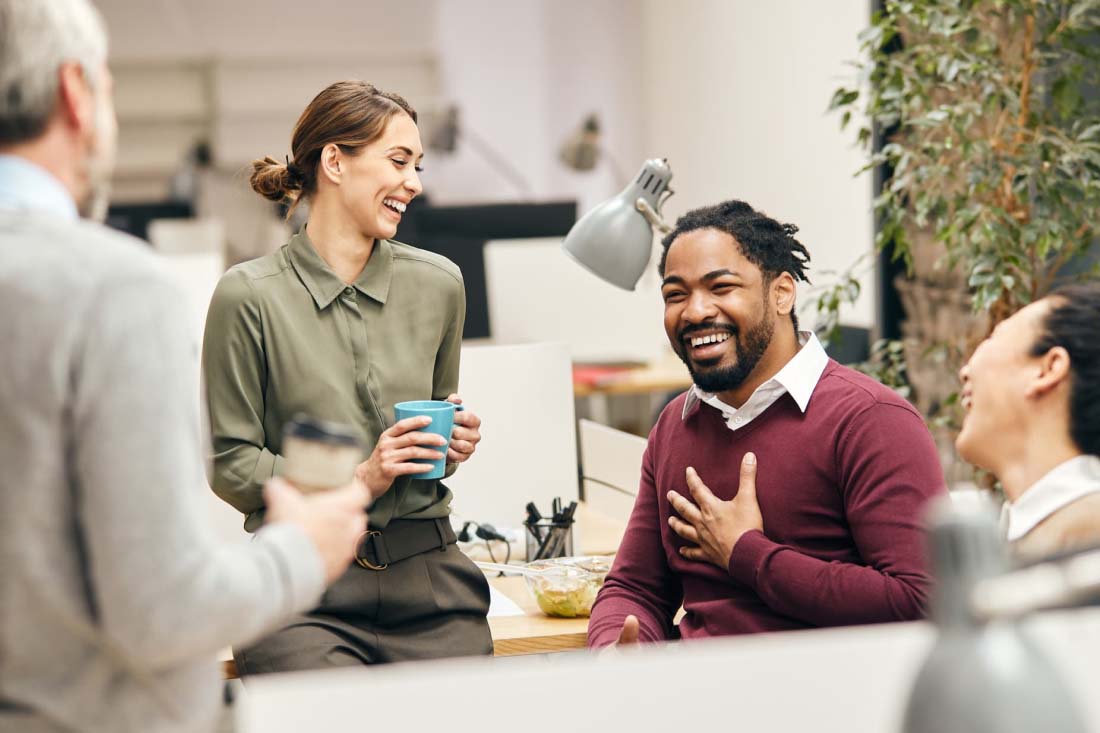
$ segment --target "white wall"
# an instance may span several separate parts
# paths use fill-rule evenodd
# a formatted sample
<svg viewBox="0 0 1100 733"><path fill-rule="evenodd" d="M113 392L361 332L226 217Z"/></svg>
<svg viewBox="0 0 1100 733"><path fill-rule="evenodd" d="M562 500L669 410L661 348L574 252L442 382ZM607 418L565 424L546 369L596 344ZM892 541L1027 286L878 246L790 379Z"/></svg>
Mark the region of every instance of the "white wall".
<svg viewBox="0 0 1100 733"><path fill-rule="evenodd" d="M870 176L852 177L862 164L862 152L852 144L854 131L840 132L838 115L825 112L833 91L853 76L846 62L858 58L858 33L870 23L868 0L774 0L765 3L752 0L647 0L643 3L646 91L646 148L653 156L668 157L674 174L672 188L677 191L665 209L670 218L696 207L731 198L741 198L777 219L800 226L799 238L812 254L811 277L815 284L827 284L826 270L842 271L873 245ZM873 322L873 284L868 277L861 300L842 320L865 328Z"/></svg>
<svg viewBox="0 0 1100 733"><path fill-rule="evenodd" d="M552 159L560 142L590 107L606 119L605 140L630 176L645 157L669 157L675 176L666 215L671 219L690 208L737 196L781 220L795 223L813 258L810 275L816 286L830 283L829 271L842 271L872 247L871 179L852 175L862 165L862 152L852 144L852 133L839 131L839 118L825 111L833 91L851 72L846 62L858 56L858 34L870 20L867 0L820 3L791 0L769 3L727 0L596 2L584 7L574 0L555 3L440 0L442 93L463 101L470 122L525 172L536 192L549 194L568 188L568 174ZM540 273L540 278L520 277L494 278L489 287L514 289L494 299L507 301L511 313L553 313L553 325L536 315L512 317L528 339L561 338L560 330L577 333L567 340L579 358L656 358L667 347L661 328L657 286L650 272L629 298L598 282L588 289L558 288L544 249L502 249L513 272ZM460 199L516 196L504 180L491 175L449 187ZM846 323L867 327L873 323L873 284L868 277L861 301L842 315ZM589 189L573 188L582 201L581 209L621 188L610 180L588 177ZM611 333L597 314L616 313L618 327ZM810 301L805 287L799 300ZM470 57L470 45L481 50Z"/></svg>
<svg viewBox="0 0 1100 733"><path fill-rule="evenodd" d="M431 53L435 42L430 30L437 0L403 0L397 3L380 0L311 0L307 3L289 0L91 0L102 12L111 35L111 58L116 61L201 60L212 58L281 60L313 56L375 56Z"/></svg>
<svg viewBox="0 0 1100 733"><path fill-rule="evenodd" d="M631 177L645 157L668 156L675 175L667 216L730 197L743 198L777 218L797 224L813 258L811 275L818 285L829 282L825 270L842 270L871 247L870 178L853 178L863 156L826 108L832 91L851 76L845 62L858 56L857 34L868 22L868 1L744 0L417 0L406 2L315 0L307 10L291 0L193 0L98 0L112 35L112 59L120 75L121 167L132 175L128 191L162 197L152 178L164 175L189 139L209 129L223 165L232 170L254 156L286 154L292 123L312 92L338 76L362 76L404 93L426 113L453 101L461 107L463 121L526 179L534 200L577 198L581 213L622 188L610 164L586 175L569 172L557 159L559 146L587 113L596 112L603 123L603 141L624 175ZM467 144L452 156L428 153L424 187L438 204L517 200L523 195ZM859 305L844 317L847 323L868 326L872 321L873 285L869 282ZM238 226L228 222L232 249L248 251L256 216ZM586 313L563 298L554 304L583 325ZM243 175L225 180L251 202ZM219 191L216 200L236 200Z"/></svg>
<svg viewBox="0 0 1100 733"><path fill-rule="evenodd" d="M439 0L437 32L442 101L459 105L463 124L521 173L530 190L526 194L498 172L470 145L461 145L452 157L436 157L427 163L426 190L442 203L494 200L581 198L581 211L618 191L624 184L607 164L588 174L571 173L557 159L559 146L588 113L597 113L603 125L603 142L630 176L641 159L641 134L637 122L644 94L640 87L641 19L635 0L525 0L517 3L494 0Z"/></svg>
<svg viewBox="0 0 1100 733"><path fill-rule="evenodd" d="M289 153L292 126L310 99L327 84L340 79L360 78L405 95L417 107L434 105L439 89L434 21L436 17L436 0L410 0L396 4L373 0L316 0L307 6L288 0L189 0L94 0L104 15L111 41L110 61L115 75L120 137L113 198L116 202L161 201L169 196L169 182L196 141L204 138L212 143L215 167L201 176L197 208L200 216L221 218L226 224L230 262L262 255L285 241L285 232L275 219L275 207L254 194L248 185L248 163L267 154L279 159Z"/></svg>

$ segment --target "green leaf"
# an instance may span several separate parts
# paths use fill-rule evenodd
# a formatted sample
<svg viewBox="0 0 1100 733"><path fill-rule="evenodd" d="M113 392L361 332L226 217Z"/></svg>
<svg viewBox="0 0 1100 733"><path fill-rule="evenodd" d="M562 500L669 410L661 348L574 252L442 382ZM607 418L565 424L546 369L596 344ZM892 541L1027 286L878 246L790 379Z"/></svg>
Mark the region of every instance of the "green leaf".
<svg viewBox="0 0 1100 733"><path fill-rule="evenodd" d="M1051 94L1054 106L1059 116L1063 119L1069 119L1076 114L1082 103L1082 95L1079 87L1070 77L1062 76L1055 81L1052 87Z"/></svg>
<svg viewBox="0 0 1100 733"><path fill-rule="evenodd" d="M848 106L855 102L859 96L858 90L839 88L834 93L830 101L828 108L830 111L838 108Z"/></svg>

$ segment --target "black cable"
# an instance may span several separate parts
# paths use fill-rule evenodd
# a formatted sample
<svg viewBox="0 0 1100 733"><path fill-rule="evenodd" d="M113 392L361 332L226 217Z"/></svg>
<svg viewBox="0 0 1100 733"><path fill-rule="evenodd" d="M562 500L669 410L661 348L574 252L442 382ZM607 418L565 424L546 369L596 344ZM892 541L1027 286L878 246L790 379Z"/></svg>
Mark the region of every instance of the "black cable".
<svg viewBox="0 0 1100 733"><path fill-rule="evenodd" d="M511 544L507 539L493 537L493 539L499 541L503 541L506 548L506 556L503 564L507 564L510 562ZM484 538L488 553L492 562L497 563L489 538ZM497 577L504 577L504 572L498 572Z"/></svg>
<svg viewBox="0 0 1100 733"><path fill-rule="evenodd" d="M506 556L503 564L507 564L510 562L511 550L511 544L506 537L496 530L496 528L487 523L483 525L471 520L467 520L456 538L460 541L465 542L472 540L468 530L472 524L476 528L475 533L476 537L484 539L490 559L493 563L497 563L490 541L493 540L504 542L506 547ZM497 577L503 577L504 573L500 572Z"/></svg>
<svg viewBox="0 0 1100 733"><path fill-rule="evenodd" d="M497 540L499 541L503 541L506 547L506 556L503 564L507 564L510 562L511 544L506 540ZM489 539L485 539L486 546L491 560L495 563L497 562L494 555ZM498 573L497 577L504 577L504 571Z"/></svg>

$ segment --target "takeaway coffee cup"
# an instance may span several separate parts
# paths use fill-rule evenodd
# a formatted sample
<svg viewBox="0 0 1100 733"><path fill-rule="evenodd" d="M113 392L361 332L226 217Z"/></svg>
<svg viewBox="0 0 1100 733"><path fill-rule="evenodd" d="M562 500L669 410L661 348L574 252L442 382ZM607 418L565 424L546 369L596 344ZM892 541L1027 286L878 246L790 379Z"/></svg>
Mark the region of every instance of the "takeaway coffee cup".
<svg viewBox="0 0 1100 733"><path fill-rule="evenodd" d="M396 421L400 421L411 417L426 416L432 419L431 424L418 430L420 432L437 434L445 438L449 444L452 434L455 412L463 410L463 406L440 400L422 400L397 403L394 408ZM442 478L445 470L447 445L441 446L432 446L427 445L423 446L441 452L445 456L437 460L421 459L412 459L417 463L431 464L432 469L423 473L413 474L413 478L425 479Z"/></svg>
<svg viewBox="0 0 1100 733"><path fill-rule="evenodd" d="M363 448L357 432L353 427L339 423L318 420L299 414L285 425L281 452L284 458L283 477L304 493L337 488L351 482L356 468L363 458Z"/></svg>

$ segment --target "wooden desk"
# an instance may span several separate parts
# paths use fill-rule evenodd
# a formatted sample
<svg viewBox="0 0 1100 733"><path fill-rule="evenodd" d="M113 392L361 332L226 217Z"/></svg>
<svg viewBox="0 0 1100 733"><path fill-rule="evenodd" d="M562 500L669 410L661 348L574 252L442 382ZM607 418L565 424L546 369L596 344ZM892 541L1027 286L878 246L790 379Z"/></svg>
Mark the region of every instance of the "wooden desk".
<svg viewBox="0 0 1100 733"><path fill-rule="evenodd" d="M574 382L574 394L578 397L586 397L594 395L638 395L686 390L691 384L691 378L686 368L681 363L663 363L633 368L611 373L595 382Z"/></svg>
<svg viewBox="0 0 1100 733"><path fill-rule="evenodd" d="M549 617L542 613L521 576L494 578L490 580L492 586L517 604L527 615L489 617L490 629L494 644L494 656L512 656L533 654L552 653L585 648L586 644L588 618L565 619ZM226 648L220 656L224 678L231 679L237 678L237 671L230 650Z"/></svg>
<svg viewBox="0 0 1100 733"><path fill-rule="evenodd" d="M585 647L588 618L567 619L553 618L542 613L521 576L490 579L490 583L527 613L523 616L503 616L489 618L495 657L558 652ZM612 555L620 544L625 527L626 518L609 517L592 510L581 502L576 511L576 527L577 553L585 555ZM226 649L219 657L222 664L224 677L230 679L238 677L230 649Z"/></svg>
<svg viewBox="0 0 1100 733"><path fill-rule="evenodd" d="M681 392L690 387L692 381L686 368L681 363L664 360L653 364L611 372L594 380L586 378L578 380L576 369L573 387L575 398L584 400L585 412L593 421L612 426L610 403L611 398L643 398L647 400L646 419L637 424L619 424L614 426L644 435L652 425L651 417L664 402L666 395L671 392Z"/></svg>
<svg viewBox="0 0 1100 733"><path fill-rule="evenodd" d="M490 578L491 585L510 599L527 613L523 616L490 617L489 622L494 642L494 656L511 656L529 654L551 653L584 648L586 643L588 618L565 619L549 617L542 613L521 576ZM582 502L577 507L575 535L577 555L613 555L621 542L627 518L610 517L593 510Z"/></svg>
<svg viewBox="0 0 1100 733"><path fill-rule="evenodd" d="M491 578L490 584L513 601L527 613L523 616L489 617L489 623L493 639L495 656L510 656L558 652L584 648L586 644L588 618L563 619L550 617L543 614L520 576Z"/></svg>

